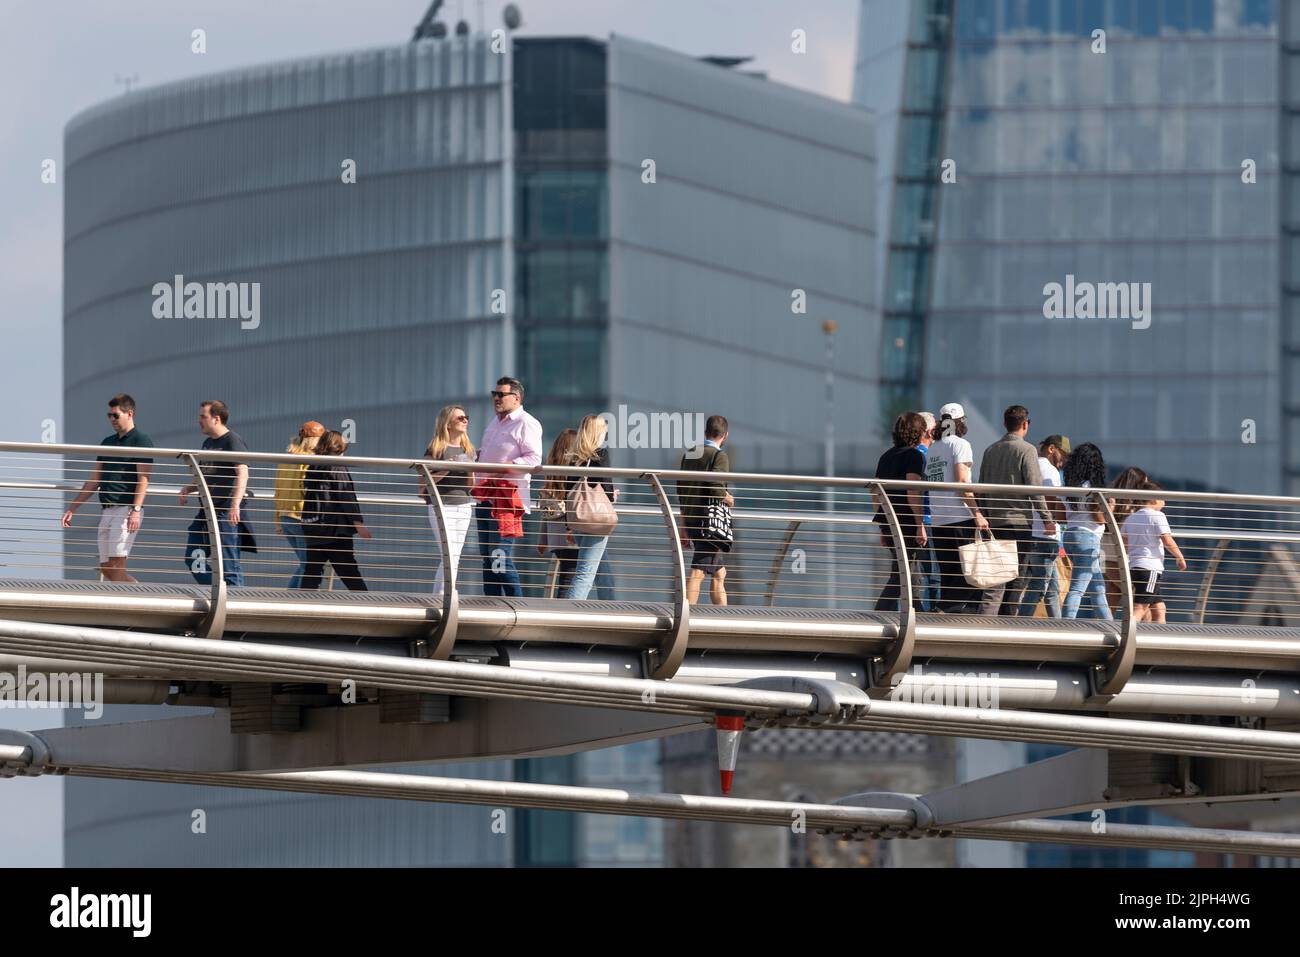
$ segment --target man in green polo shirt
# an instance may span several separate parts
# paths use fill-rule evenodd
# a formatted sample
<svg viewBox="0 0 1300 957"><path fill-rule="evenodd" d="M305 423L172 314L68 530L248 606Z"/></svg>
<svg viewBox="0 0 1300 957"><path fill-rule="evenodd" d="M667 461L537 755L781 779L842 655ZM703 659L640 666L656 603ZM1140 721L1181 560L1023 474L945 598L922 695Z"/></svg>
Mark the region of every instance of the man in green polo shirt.
<svg viewBox="0 0 1300 957"><path fill-rule="evenodd" d="M63 515L62 526L68 528L77 509L98 489L101 508L98 536L99 567L104 580L132 583L137 581L127 573L126 566L129 553L141 524L143 506L152 467L151 459L102 455L97 458L92 474ZM135 401L128 394L119 394L109 400L108 418L114 432L101 442L102 446L154 448L152 440L134 425Z"/></svg>

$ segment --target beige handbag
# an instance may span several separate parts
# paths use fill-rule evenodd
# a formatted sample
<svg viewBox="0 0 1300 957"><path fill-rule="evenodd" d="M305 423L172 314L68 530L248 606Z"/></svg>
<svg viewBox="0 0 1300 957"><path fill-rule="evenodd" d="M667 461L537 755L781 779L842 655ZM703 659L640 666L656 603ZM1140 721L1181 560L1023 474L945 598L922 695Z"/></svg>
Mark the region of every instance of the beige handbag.
<svg viewBox="0 0 1300 957"><path fill-rule="evenodd" d="M566 505L566 516L568 528L575 534L590 535L604 537L611 534L618 522L618 517L608 496L600 484L591 484L585 475L574 483L568 495Z"/></svg>
<svg viewBox="0 0 1300 957"><path fill-rule="evenodd" d="M1018 574L1018 555L1016 542L1012 540L996 540L990 535L987 539L977 530L976 541L958 547L962 574L970 585L977 588L989 588L1014 580Z"/></svg>

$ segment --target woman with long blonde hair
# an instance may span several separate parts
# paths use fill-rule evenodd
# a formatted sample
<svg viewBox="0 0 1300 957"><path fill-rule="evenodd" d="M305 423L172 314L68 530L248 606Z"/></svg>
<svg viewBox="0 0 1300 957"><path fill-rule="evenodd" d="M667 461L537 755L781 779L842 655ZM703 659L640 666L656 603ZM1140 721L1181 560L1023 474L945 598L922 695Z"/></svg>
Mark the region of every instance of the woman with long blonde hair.
<svg viewBox="0 0 1300 957"><path fill-rule="evenodd" d="M573 533L578 552L572 580L560 594L561 598L585 600L590 593L610 536ZM581 467L609 467L609 456L606 443L608 424L601 416L586 415L580 424L573 448L568 452L566 464ZM611 478L589 479L591 485L601 487L612 502L617 502L618 492ZM565 497L580 479L574 475L566 480Z"/></svg>
<svg viewBox="0 0 1300 957"><path fill-rule="evenodd" d="M453 566L458 568L460 557L473 514L473 500L469 493L472 475L469 471L448 470L431 473L442 501L444 518L447 526L449 550ZM469 419L462 406L453 404L442 407L435 421L434 433L423 456L438 461L474 462L475 449L468 435ZM421 471L420 495L428 504L428 516L436 547L441 553L441 540L436 510L426 481ZM441 595L444 585L444 566L440 560L434 582L434 592Z"/></svg>
<svg viewBox="0 0 1300 957"><path fill-rule="evenodd" d="M274 488L275 527L286 537L298 560L298 566L287 587L298 588L305 572L308 559L308 546L302 522L302 512L304 504L304 477L308 466L305 461L302 465L282 464L277 467ZM300 426L300 431L288 445L286 451L297 455L312 455L326 430L320 422L309 421Z"/></svg>

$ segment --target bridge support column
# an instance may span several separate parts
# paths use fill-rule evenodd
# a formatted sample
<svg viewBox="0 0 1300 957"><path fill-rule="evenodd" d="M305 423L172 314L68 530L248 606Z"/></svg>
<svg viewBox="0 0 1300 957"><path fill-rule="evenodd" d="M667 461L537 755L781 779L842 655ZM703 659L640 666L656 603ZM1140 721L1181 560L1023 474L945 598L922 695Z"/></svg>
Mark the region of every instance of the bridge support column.
<svg viewBox="0 0 1300 957"><path fill-rule="evenodd" d="M1118 621L1119 631L1118 645L1103 665L1096 666L1091 673L1094 697L1112 696L1121 691L1131 676L1136 661L1137 627L1134 615L1133 588L1123 536L1109 501L1103 491L1096 491L1090 496L1104 517L1107 530L1115 540L1117 560L1119 564L1122 606Z"/></svg>
<svg viewBox="0 0 1300 957"><path fill-rule="evenodd" d="M442 608L440 618L423 643L427 657L438 660L449 660L456 639L459 607L456 581L458 569L452 559L448 530L443 503L429 464L421 463L420 468L429 492L429 499L434 512L439 532L440 555L443 571Z"/></svg>
<svg viewBox="0 0 1300 957"><path fill-rule="evenodd" d="M642 477L649 483L663 514L673 563L673 621L672 630L657 648L646 653L645 675L655 679L668 679L675 675L685 655L689 639L689 625L690 609L686 594L686 579L684 557L679 526L665 491L657 476L652 473L644 473Z"/></svg>
<svg viewBox="0 0 1300 957"><path fill-rule="evenodd" d="M211 575L211 594L209 608L196 630L198 637L219 639L223 636L226 616L227 587L224 577L224 552L221 543L220 519L205 476L195 456L185 453L184 458L191 469L200 496L208 530L207 564Z"/></svg>
<svg viewBox="0 0 1300 957"><path fill-rule="evenodd" d="M868 487L872 489L886 519L890 531L899 578L899 619L895 641L882 657L870 661L872 684L877 687L887 688L891 686L895 675L904 673L910 664L915 646L915 613L913 607L914 598L906 542L897 513L887 493L879 483L869 482Z"/></svg>
<svg viewBox="0 0 1300 957"><path fill-rule="evenodd" d="M264 683L235 683L231 685L230 702L230 732L236 734L264 734L301 731L302 723L302 708L296 705L276 703L273 685Z"/></svg>

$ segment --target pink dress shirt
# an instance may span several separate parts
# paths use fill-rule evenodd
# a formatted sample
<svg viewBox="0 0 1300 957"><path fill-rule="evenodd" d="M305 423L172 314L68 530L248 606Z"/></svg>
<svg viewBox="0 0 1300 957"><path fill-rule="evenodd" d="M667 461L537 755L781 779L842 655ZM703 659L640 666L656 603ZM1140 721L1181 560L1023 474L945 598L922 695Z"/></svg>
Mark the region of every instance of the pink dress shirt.
<svg viewBox="0 0 1300 957"><path fill-rule="evenodd" d="M479 450L478 461L489 463L509 463L533 466L540 465L542 461L543 432L541 424L521 407L502 419L494 415L484 431ZM491 478L503 478L513 482L517 488L526 513L531 511L532 502L530 494L531 477L528 473L476 473L476 483Z"/></svg>

